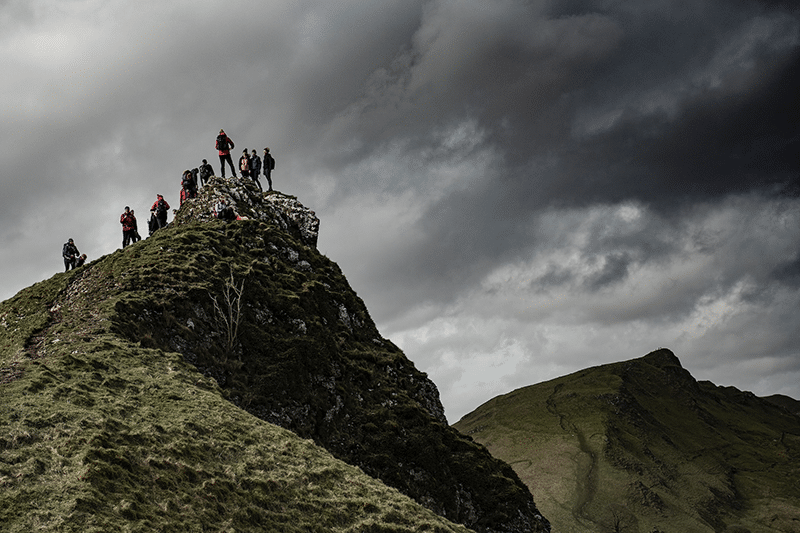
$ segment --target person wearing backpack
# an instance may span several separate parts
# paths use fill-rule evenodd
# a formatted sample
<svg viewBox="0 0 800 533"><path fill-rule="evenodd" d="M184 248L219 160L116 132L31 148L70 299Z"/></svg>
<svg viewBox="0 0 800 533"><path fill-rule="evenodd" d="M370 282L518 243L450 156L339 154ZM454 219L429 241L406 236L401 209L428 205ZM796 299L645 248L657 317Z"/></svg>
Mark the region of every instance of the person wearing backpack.
<svg viewBox="0 0 800 533"><path fill-rule="evenodd" d="M67 243L64 244L62 248L62 254L64 261L65 267L65 271L69 271L71 267L72 269L76 268L77 264L77 257L80 253L74 243L73 239L69 238Z"/></svg>
<svg viewBox="0 0 800 533"><path fill-rule="evenodd" d="M261 169L261 160L257 153L255 149L253 149L250 158L250 162L251 176L254 182L258 185L259 189L263 192L263 189L259 181L259 176Z"/></svg>
<svg viewBox="0 0 800 533"><path fill-rule="evenodd" d="M120 218L120 223L122 224L123 234L123 239L122 244L123 250L131 241L135 242L135 233L136 221L134 216L130 209L130 207L126 206L124 212Z"/></svg>
<svg viewBox="0 0 800 533"><path fill-rule="evenodd" d="M158 229L165 227L167 224L167 214L170 207L168 203L164 200L163 195L157 194L157 199L154 203L151 208L151 212L155 212L156 219L158 223Z"/></svg>
<svg viewBox="0 0 800 533"><path fill-rule="evenodd" d="M208 163L206 159L203 159L202 162L203 163L199 168L199 178L202 186L204 186L208 180L214 173L212 166Z"/></svg>
<svg viewBox="0 0 800 533"><path fill-rule="evenodd" d="M216 148L219 153L220 163L222 168L220 177L225 178L225 162L227 161L232 171L233 177L236 177L236 173L229 150L235 147L233 142L226 134L223 129L221 129L216 139Z"/></svg>
<svg viewBox="0 0 800 533"><path fill-rule="evenodd" d="M159 222L155 210L151 210L151 214L148 223L148 236L152 236L155 231L159 228Z"/></svg>
<svg viewBox="0 0 800 533"><path fill-rule="evenodd" d="M195 198L197 195L197 185L194 173L190 170L186 170L183 174L182 179L181 204L182 205L185 199Z"/></svg>
<svg viewBox="0 0 800 533"><path fill-rule="evenodd" d="M132 242L135 243L141 240L141 237L138 231L138 223L135 217L134 211L132 208L130 211L131 216L133 216L133 232L134 230Z"/></svg>
<svg viewBox="0 0 800 533"><path fill-rule="evenodd" d="M271 172L275 167L275 162L274 158L270 155L270 150L268 147L264 149L263 164L264 174L267 179L269 187L268 191L272 191L274 189L272 187Z"/></svg>
<svg viewBox="0 0 800 533"><path fill-rule="evenodd" d="M239 166L241 173L242 177L250 177L250 161L248 153L247 148L245 148L242 155L239 160Z"/></svg>

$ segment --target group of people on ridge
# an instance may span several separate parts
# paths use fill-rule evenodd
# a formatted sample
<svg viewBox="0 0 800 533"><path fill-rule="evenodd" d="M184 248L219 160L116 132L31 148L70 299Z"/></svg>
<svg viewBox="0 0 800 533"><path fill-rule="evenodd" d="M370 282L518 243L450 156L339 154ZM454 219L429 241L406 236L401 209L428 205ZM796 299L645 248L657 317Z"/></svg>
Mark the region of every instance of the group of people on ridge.
<svg viewBox="0 0 800 533"><path fill-rule="evenodd" d="M242 177L249 177L263 190L258 178L262 171L268 182L268 191L273 191L271 173L275 166L275 160L270 153L269 148L264 148L263 158L258 156L255 149L250 152L245 148L239 160L239 167ZM203 158L202 165L192 170L185 170L182 176L180 200L181 206L185 200L197 197L199 179L201 186L205 186L209 178L214 175L214 170L207 160ZM128 205L120 217L123 233L122 248L141 240L134 211ZM225 162L230 166L234 178L238 176L229 151L236 145L221 128L214 147L218 150L221 167L221 177L225 179ZM169 205L161 194L157 194L157 198L150 210L151 215L148 224L149 235L166 226ZM73 238L63 245L62 253L66 270L84 265L87 255L80 253L74 243ZM236 219L235 211L222 200L215 207L216 217L227 221Z"/></svg>
<svg viewBox="0 0 800 533"><path fill-rule="evenodd" d="M259 181L259 176L262 171L268 182L268 191L273 191L272 185L271 174L275 167L275 161L268 147L263 150L263 158L259 157L255 149L250 152L245 148L239 160L239 167L242 177L250 177L258 185L259 189L264 191ZM221 177L225 179L225 166L226 162L230 167L233 177L237 176L230 153L231 149L235 148L235 144L227 135L222 128L217 136L215 146L219 153L221 169Z"/></svg>
<svg viewBox="0 0 800 533"><path fill-rule="evenodd" d="M120 221L123 231L123 238L122 247L125 248L128 244L138 242L141 238L138 229L138 223L133 210L126 206L124 212L120 217ZM161 194L157 194L157 198L150 210L151 215L148 224L149 235L151 235L157 230L166 226L167 222L167 214L170 207L169 205Z"/></svg>

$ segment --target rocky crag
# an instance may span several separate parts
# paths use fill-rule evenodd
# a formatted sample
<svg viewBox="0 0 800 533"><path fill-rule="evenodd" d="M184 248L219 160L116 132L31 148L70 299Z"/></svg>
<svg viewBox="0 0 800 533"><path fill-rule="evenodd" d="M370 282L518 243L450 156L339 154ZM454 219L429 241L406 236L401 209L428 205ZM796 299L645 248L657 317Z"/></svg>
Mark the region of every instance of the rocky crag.
<svg viewBox="0 0 800 533"><path fill-rule="evenodd" d="M671 351L662 348L639 359L595 367L557 379L516 390L486 403L453 425L487 446L492 454L510 463L531 489L541 509L552 522L554 531L588 533L613 531L631 533L777 533L800 532L800 418L796 415L797 401L784 397L759 398L750 393L695 380Z"/></svg>
<svg viewBox="0 0 800 533"><path fill-rule="evenodd" d="M337 458L396 489L443 518L481 532L549 531L549 524L538 511L527 488L508 465L490 456L484 448L446 425L436 386L388 340L381 337L364 306L337 266L315 249L320 220L294 198L278 193L260 193L250 181L212 178L197 198L184 202L169 226L145 240L24 291L2 305L5 342L0 363L0 385L8 392L51 395L89 413L80 419L60 413L61 435L26 437L24 432L34 426L50 427L57 423L42 404L34 415L0 411L0 422L14 428L13 446L22 450L9 461L34 461L22 476L37 476L45 488L60 460L79 475L88 457L99 454L138 488L152 481L154 456L170 472L190 462L175 448L164 458L163 443L173 429L190 427L194 439L212 449L229 463L219 473L194 458L192 479L206 487L216 478L243 490L253 486L264 499L271 493L268 468L260 458L251 459L261 476L244 471L228 430L226 439L216 437L228 417L241 421L248 416L255 426L240 422L253 455L264 437L286 442L287 434L270 436L274 424L315 442ZM403 531L448 529L419 514L389 511L376 504L326 500L325 490L335 493L348 478L360 488L368 485L349 474L304 474L296 469L292 480L274 487L302 486L289 502L302 502L303 491L316 491L319 516L306 519L338 527L297 526L297 530ZM150 501L125 501L121 496L106 505L141 521L153 508ZM161 410L192 419L174 423L161 420L148 395L167 390L181 409L168 402ZM69 458L40 457L30 449L64 438L73 449ZM14 506L24 509L22 489L13 479L21 469L0 463L0 482L16 489ZM234 208L240 220L226 223L214 218L214 207L221 198ZM102 410L97 390L116 398L137 398L114 411ZM192 514L191 505L203 499L204 489L193 488L178 504L184 517ZM101 435L101 450L79 440L88 419ZM245 517L261 517L272 504L259 501ZM285 510L302 513L303 503L283 503ZM68 392L57 392L64 375L70 375ZM265 451L273 465L280 463L273 447ZM192 398L207 398L214 406L192 404ZM183 388L174 392L166 384L177 378ZM222 503L214 509L219 523L227 504ZM327 517L325 507L349 510ZM200 455L194 443L176 445ZM92 489L108 484L101 475ZM227 398L225 409L214 400ZM82 509L80 497L71 509ZM153 376L162 371L164 383Z"/></svg>

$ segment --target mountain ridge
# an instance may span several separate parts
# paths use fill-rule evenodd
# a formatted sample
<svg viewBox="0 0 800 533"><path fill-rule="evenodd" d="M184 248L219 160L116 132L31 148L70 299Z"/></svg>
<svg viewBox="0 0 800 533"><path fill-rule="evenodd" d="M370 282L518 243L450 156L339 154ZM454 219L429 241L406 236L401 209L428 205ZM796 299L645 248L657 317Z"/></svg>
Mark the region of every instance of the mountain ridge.
<svg viewBox="0 0 800 533"><path fill-rule="evenodd" d="M69 494L87 490L92 497L69 496L67 509L44 506L37 516L52 530L65 515L76 529L92 505L103 509L98 527L135 528L157 518L165 530L178 527L157 501L143 493L158 476L154 469L195 473L176 482L182 508L173 520L185 520L194 503L202 502L211 481L229 486L232 501L201 513L218 529L251 530L260 519L287 528L276 516L272 475L260 456L275 457L277 452L254 437L223 466L196 460L189 466L179 451L151 449L161 439L193 457L206 457L196 447L223 431L225 417L235 419L242 435L270 435L293 449L327 450L312 462L299 452L293 461L328 465L311 469L332 472L307 483L303 468L293 467L291 475L278 468L275 476L289 480L279 486L320 504L309 508L312 517L298 522L311 530L458 530L465 525L478 532L550 531L529 492L509 466L490 456L484 448L446 425L436 386L391 343L379 335L362 301L350 287L337 265L315 250L319 222L314 213L286 194L262 194L246 180L212 178L197 198L185 201L170 225L142 241L33 286L0 305L3 328L0 385L20 409L0 412L0 424L15 435L0 453L0 484L10 488L6 518L22 532L33 523L14 509L30 509L21 480L51 498L57 470L70 473ZM437 515L418 509L397 494L380 505L340 487L358 476L336 461L347 463L403 493ZM201 398L225 415L221 418L206 407L203 412L213 430L200 418L175 410L172 400L192 409L191 397ZM234 209L240 220L226 223L213 217L215 206L221 200ZM115 490L105 474L124 477L134 500ZM98 428L100 441L76 442L85 426ZM387 494L381 483L360 481L361 493ZM257 501L243 502L245 486L259 487ZM47 441L69 449L69 455L52 456ZM239 457L252 457L261 473L251 474ZM33 440L24 435L34 425L48 429ZM231 524L226 526L226 508L242 509ZM86 476L86 461L99 463L101 472ZM160 421L155 401L175 421ZM313 440L317 446L292 444L297 437ZM274 422L292 432L284 434L271 429ZM224 449L238 446L229 434ZM152 367L164 373L162 384ZM290 515L304 508L294 503Z"/></svg>
<svg viewBox="0 0 800 533"><path fill-rule="evenodd" d="M676 533L681 531L779 532L800 531L800 466L800 419L784 408L747 392L695 380L671 351L661 349L637 359L597 366L493 398L453 425L485 445L496 456L511 464L531 489L537 502L557 531L593 532L614 531Z"/></svg>

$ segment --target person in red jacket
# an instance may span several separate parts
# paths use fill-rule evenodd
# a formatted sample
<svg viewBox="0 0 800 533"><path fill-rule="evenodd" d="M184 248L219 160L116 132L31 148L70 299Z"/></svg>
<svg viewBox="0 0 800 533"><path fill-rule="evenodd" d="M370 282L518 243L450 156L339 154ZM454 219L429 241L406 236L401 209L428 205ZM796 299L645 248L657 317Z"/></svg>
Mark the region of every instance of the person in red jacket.
<svg viewBox="0 0 800 533"><path fill-rule="evenodd" d="M135 236L136 220L134 214L127 205L124 212L120 218L120 223L122 224L123 234L123 238L122 247L125 248L131 241L135 242Z"/></svg>
<svg viewBox="0 0 800 533"><path fill-rule="evenodd" d="M167 224L167 214L170 207L168 203L164 200L163 195L157 194L157 199L154 203L151 208L151 213L155 214L158 224L158 229L165 227Z"/></svg>
<svg viewBox="0 0 800 533"><path fill-rule="evenodd" d="M226 134L223 129L221 129L216 139L216 149L218 150L219 154L221 169L221 177L225 179L225 162L227 161L232 171L233 177L237 177L236 172L230 153L230 149L233 149L235 145L231 139Z"/></svg>

